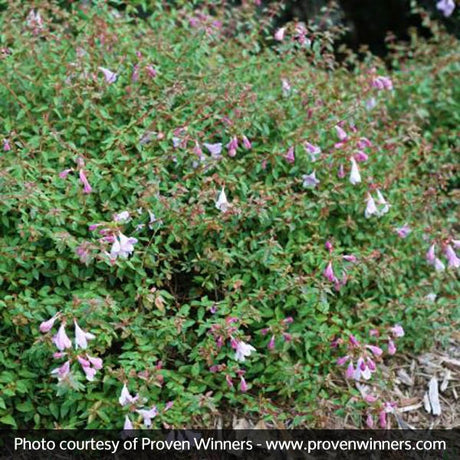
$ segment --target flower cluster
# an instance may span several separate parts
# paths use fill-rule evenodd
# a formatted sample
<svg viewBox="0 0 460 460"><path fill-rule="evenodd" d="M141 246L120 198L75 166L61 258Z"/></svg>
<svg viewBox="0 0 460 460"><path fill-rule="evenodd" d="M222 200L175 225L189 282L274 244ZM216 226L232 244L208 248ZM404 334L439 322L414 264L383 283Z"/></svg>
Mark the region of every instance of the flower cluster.
<svg viewBox="0 0 460 460"><path fill-rule="evenodd" d="M445 257L446 257L449 268L460 268L460 260L457 256L454 248L460 248L460 240L453 240L441 243ZM433 265L436 271L444 271L446 267L442 260L437 257L435 251L436 246L436 242L433 242L429 248L426 254L426 259L429 265Z"/></svg>
<svg viewBox="0 0 460 460"><path fill-rule="evenodd" d="M85 374L88 381L92 382L97 371L103 368L103 362L101 358L90 356L87 352L83 355L76 351L72 353L72 343L66 332L66 321L61 319L61 324L56 334L53 336L52 340L58 351L52 355L56 359L67 357L67 361L59 367L53 370L51 374L58 378L59 383L66 382L72 386L73 382L71 371L71 363L76 360L80 365ZM86 350L88 347L88 341L96 338L93 334L85 331L79 326L76 320L74 320L75 336L74 340L75 350ZM44 334L48 333L53 327L56 320L62 318L62 313L59 312L48 320L41 323L39 327L40 332Z"/></svg>

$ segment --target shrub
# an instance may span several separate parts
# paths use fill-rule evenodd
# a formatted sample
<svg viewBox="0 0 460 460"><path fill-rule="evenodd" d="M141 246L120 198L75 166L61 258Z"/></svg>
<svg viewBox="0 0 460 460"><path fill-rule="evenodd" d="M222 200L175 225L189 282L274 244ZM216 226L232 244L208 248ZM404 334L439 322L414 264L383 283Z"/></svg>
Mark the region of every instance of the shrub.
<svg viewBox="0 0 460 460"><path fill-rule="evenodd" d="M230 12L217 4L210 10L153 3L153 14L144 20L99 1L90 7L60 7L54 2L41 2L38 10L24 12L20 2L12 2L3 14L0 102L3 116L3 151L0 158L2 199L0 252L1 374L0 423L16 427L120 428L127 418L132 425L211 426L219 414L227 425L235 412L286 426L328 426L327 414L343 414L349 398L360 394L351 386L338 385L351 361L356 378L367 378L368 369L356 377L357 359L380 361L398 349L420 350L459 321L455 300L455 269L434 270L456 260L448 248L455 244L453 154L458 116L458 86L454 86L456 41L440 33L408 50L395 47L391 74L377 58L350 56L341 66L333 60L332 33L311 25L288 24L281 41L271 39L270 17L262 7L247 4ZM358 427L363 423L361 416L390 407L384 396L388 384L377 369L372 378L380 399L359 401L352 407ZM429 265L424 257L433 242L437 261ZM401 324L407 335L399 339L396 327Z"/></svg>

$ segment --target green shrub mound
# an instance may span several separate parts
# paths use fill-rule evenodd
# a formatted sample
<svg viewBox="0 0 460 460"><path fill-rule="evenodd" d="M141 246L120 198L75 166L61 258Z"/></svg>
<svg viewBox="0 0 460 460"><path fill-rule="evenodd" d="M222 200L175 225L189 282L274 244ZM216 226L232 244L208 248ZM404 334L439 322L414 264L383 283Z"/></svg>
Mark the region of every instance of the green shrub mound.
<svg viewBox="0 0 460 460"><path fill-rule="evenodd" d="M214 426L220 416L228 426L235 415L280 426L330 426L331 418L351 413L356 426L362 426L365 415L382 409L391 380L380 372L380 361L392 358L391 328L401 324L406 336L395 338L396 352L419 351L435 340L444 340L459 321L455 260L447 247L456 248L454 155L459 121L458 42L437 30L429 43L414 37L410 47L395 45L390 56L391 72L369 54L359 60L351 54L339 65L332 55L333 28L289 24L279 42L270 36L270 11L251 2L228 11L217 3L212 10L152 3L153 15L144 20L97 1L91 6L62 8L55 2L40 2L40 8L29 12L16 0L1 14L0 100L3 146L0 156L0 362L0 425L24 428L121 428L124 423L156 427ZM376 365L369 382L379 399L365 402L351 379L343 379L348 365L370 350L365 343L383 349L372 354ZM428 263L425 255L433 243L437 262ZM337 359L349 354L347 365L337 365Z"/></svg>

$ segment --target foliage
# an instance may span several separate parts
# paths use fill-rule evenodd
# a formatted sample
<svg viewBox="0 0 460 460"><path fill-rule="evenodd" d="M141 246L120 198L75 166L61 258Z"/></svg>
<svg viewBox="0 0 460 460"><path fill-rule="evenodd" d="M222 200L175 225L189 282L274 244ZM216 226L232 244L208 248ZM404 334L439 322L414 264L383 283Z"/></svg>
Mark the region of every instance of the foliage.
<svg viewBox="0 0 460 460"><path fill-rule="evenodd" d="M459 123L458 43L437 29L430 43L415 37L411 47L393 46L391 75L382 62L369 55L360 61L352 54L339 65L333 55L333 24L326 31L318 25L289 24L281 41L272 40L271 12L250 2L229 12L223 7L193 9L191 2L150 2L154 14L143 20L132 14L135 7L117 10L104 1L65 8L44 0L32 15L16 0L1 15L0 107L4 140L0 163L0 315L0 386L0 424L23 428L120 428L127 413L136 427L143 419L134 410L157 406L153 426L212 426L218 414L228 422L236 412L287 426L327 426L330 413L343 414L351 395L360 396L356 389L342 385L343 369L335 364L349 335L386 349L389 328L401 323L407 334L397 342L398 349L420 350L458 324L459 310L455 305L456 269L437 271L424 260L430 244L435 240L437 255L447 265L441 249L455 237L455 181L453 175L456 129ZM93 381L86 380L82 350L62 349L67 355L53 358L55 332L64 323L72 340L73 320L96 337L88 341L88 355L104 360ZM363 180L353 185L349 180L351 161L364 137L371 142L360 149L369 159L357 163ZM364 217L369 193L376 199L379 190L390 206L386 213ZM125 259L113 246L120 233L132 239L133 253ZM241 340L257 349L242 363L235 359L235 348ZM123 384L140 400L121 406L118 400ZM71 373L59 379L50 372L61 365L71 358ZM41 334L39 324L60 313L51 331ZM384 397L387 382L376 372L371 379ZM395 90L379 89L377 76L389 78ZM203 143L223 145L222 153L212 155ZM305 146L306 142L322 149L317 159ZM229 205L215 207L223 188ZM349 137L339 143L335 127L340 126ZM396 230L406 224L412 231L403 239ZM315 172L319 185L310 185L304 176ZM360 427L362 401L354 415ZM335 274L327 275L329 261ZM118 215L128 210L129 220Z"/></svg>

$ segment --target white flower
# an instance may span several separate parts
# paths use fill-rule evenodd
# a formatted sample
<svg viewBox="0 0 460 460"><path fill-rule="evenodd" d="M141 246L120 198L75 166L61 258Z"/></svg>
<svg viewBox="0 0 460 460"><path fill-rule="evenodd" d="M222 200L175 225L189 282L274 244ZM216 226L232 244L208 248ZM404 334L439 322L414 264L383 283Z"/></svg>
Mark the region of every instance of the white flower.
<svg viewBox="0 0 460 460"><path fill-rule="evenodd" d="M144 424L147 428L151 426L151 419L155 417L158 413L158 412L155 406L153 406L152 409L148 410L142 409L135 411L143 417Z"/></svg>
<svg viewBox="0 0 460 460"><path fill-rule="evenodd" d="M90 340L96 338L93 334L83 331L79 326L76 321L74 321L75 329L75 348L77 349L79 348L86 349L88 345L86 340Z"/></svg>
<svg viewBox="0 0 460 460"><path fill-rule="evenodd" d="M212 157L217 159L220 158L222 150L222 143L208 144L210 143L203 143L203 144L210 153Z"/></svg>
<svg viewBox="0 0 460 460"><path fill-rule="evenodd" d="M283 79L281 80L282 84L282 91L284 96L286 97L290 95L292 89L290 84L288 80L287 79Z"/></svg>
<svg viewBox="0 0 460 460"><path fill-rule="evenodd" d="M121 213L115 214L113 220L116 222L128 222L130 219L130 213L127 211L122 211Z"/></svg>
<svg viewBox="0 0 460 460"><path fill-rule="evenodd" d="M124 385L119 398L119 404L122 406L136 402L139 396L137 394L135 397L131 396L127 387L125 383Z"/></svg>
<svg viewBox="0 0 460 460"><path fill-rule="evenodd" d="M314 188L321 182L316 178L316 174L314 170L311 174L302 176L303 182L303 187L308 188Z"/></svg>
<svg viewBox="0 0 460 460"><path fill-rule="evenodd" d="M224 213L228 210L229 204L223 187L222 189L217 200L215 205L217 209Z"/></svg>
<svg viewBox="0 0 460 460"><path fill-rule="evenodd" d="M235 358L237 361L244 362L246 358L246 357L250 356L252 352L256 351L256 349L250 345L242 341L239 341L236 346L236 351Z"/></svg>
<svg viewBox="0 0 460 460"><path fill-rule="evenodd" d="M385 214L389 211L390 206L384 198L380 191L380 190L377 189L376 194L377 192L377 203L384 206L378 211L377 215L381 216Z"/></svg>
<svg viewBox="0 0 460 460"><path fill-rule="evenodd" d="M117 78L117 74L103 67L99 67L99 69L102 73L103 72L105 79L108 84L114 83L115 82Z"/></svg>
<svg viewBox="0 0 460 460"><path fill-rule="evenodd" d="M126 258L135 250L133 245L139 241L135 238L127 237L121 233L119 233L119 239L115 239L111 249L110 255L112 259L119 257Z"/></svg>
<svg viewBox="0 0 460 460"><path fill-rule="evenodd" d="M375 214L378 215L378 211L374 200L370 194L368 194L367 205L365 211L365 217L368 218Z"/></svg>
<svg viewBox="0 0 460 460"><path fill-rule="evenodd" d="M445 270L445 266L443 262L438 258L435 258L434 265L436 271L443 271Z"/></svg>
<svg viewBox="0 0 460 460"><path fill-rule="evenodd" d="M350 183L354 185L361 182L361 178L358 166L356 161L352 156L350 159L352 165L351 168L350 179L349 177Z"/></svg>

